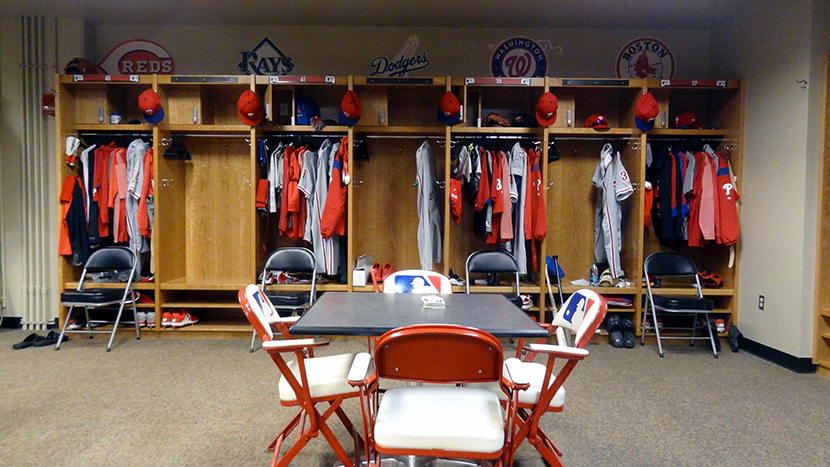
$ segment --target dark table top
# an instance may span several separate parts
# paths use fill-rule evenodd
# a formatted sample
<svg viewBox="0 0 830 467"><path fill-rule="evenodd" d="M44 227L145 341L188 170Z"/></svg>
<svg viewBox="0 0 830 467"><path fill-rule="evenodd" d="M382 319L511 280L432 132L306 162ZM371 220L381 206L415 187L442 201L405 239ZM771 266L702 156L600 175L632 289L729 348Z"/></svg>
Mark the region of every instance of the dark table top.
<svg viewBox="0 0 830 467"><path fill-rule="evenodd" d="M501 294L441 294L446 303L445 308L426 308L422 306L421 294L397 294L358 292L325 292L314 304L289 330L292 335L328 335L377 336L401 326L430 323L463 325L482 329L497 337L510 338L525 338L548 337L548 332Z"/></svg>

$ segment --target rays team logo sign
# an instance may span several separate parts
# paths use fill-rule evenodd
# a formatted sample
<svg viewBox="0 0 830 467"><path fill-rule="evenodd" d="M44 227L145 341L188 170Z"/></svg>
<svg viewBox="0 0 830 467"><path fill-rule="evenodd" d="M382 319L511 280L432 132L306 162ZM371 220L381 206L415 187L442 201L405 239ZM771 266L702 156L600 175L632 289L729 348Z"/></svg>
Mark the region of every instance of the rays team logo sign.
<svg viewBox="0 0 830 467"><path fill-rule="evenodd" d="M404 76L411 72L423 69L430 65L426 52L419 53L418 51L421 41L418 35L410 35L397 53L390 58L384 56L380 56L373 59L371 65L372 70L369 76Z"/></svg>
<svg viewBox="0 0 830 467"><path fill-rule="evenodd" d="M129 40L117 46L108 53L106 57L99 65L107 74L173 74L175 70L175 62L169 53L160 45L154 42L146 40Z"/></svg>
<svg viewBox="0 0 830 467"><path fill-rule="evenodd" d="M242 60L238 65L239 70L245 74L250 75L288 75L294 68L293 60L284 54L266 37L249 52L241 52L242 56Z"/></svg>
<svg viewBox="0 0 830 467"><path fill-rule="evenodd" d="M675 59L670 49L662 42L654 38L642 37L634 40L625 45L620 52L616 61L616 73L619 78L654 78L673 79L675 72Z"/></svg>
<svg viewBox="0 0 830 467"><path fill-rule="evenodd" d="M537 43L530 39L522 37L515 37L506 40L496 47L491 58L491 72L493 77L544 77L547 71L547 58L544 49Z"/></svg>

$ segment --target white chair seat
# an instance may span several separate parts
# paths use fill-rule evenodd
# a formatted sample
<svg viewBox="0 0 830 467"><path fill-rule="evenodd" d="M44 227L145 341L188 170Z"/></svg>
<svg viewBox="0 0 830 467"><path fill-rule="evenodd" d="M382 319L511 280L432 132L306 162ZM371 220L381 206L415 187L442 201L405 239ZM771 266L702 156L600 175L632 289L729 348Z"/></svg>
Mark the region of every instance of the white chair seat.
<svg viewBox="0 0 830 467"><path fill-rule="evenodd" d="M311 398L324 397L339 394L346 394L358 391L348 384L347 376L356 354L352 353L310 358L304 360ZM278 386L280 400L284 402L296 402L296 394L286 379L281 377ZM298 365L296 361L289 361L288 365L295 377L302 383L299 376Z"/></svg>
<svg viewBox="0 0 830 467"><path fill-rule="evenodd" d="M516 358L509 358L505 360L505 376L509 375L513 377L516 382L526 382L530 384L529 388L525 390L519 391L518 401L522 404L536 404L539 398L546 368L544 364L532 362L524 362ZM468 384L468 387L473 387L486 389L496 394L501 401L506 401L507 397L502 390L498 383L481 383L479 384ZM552 399L550 405L551 408L560 408L564 406L566 392L563 386L557 392ZM555 378L551 378L551 386L555 380Z"/></svg>
<svg viewBox="0 0 830 467"><path fill-rule="evenodd" d="M418 387L397 387L388 390L382 397L375 424L375 441L380 448L399 449L441 449L451 451L496 452L503 448L504 430L502 413L498 398L493 392L477 388L446 386L422 386Z"/></svg>

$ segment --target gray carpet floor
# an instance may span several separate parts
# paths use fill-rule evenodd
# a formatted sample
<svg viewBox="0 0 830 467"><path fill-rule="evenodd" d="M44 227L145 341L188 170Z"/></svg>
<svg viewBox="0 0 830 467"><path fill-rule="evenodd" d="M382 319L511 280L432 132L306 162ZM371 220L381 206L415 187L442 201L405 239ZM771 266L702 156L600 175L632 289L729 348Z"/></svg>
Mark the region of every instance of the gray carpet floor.
<svg viewBox="0 0 830 467"><path fill-rule="evenodd" d="M276 395L277 369L262 349L250 355L247 340L116 339L112 352L105 353L106 341L75 335L56 353L52 347L12 350L12 344L21 341L30 332L3 330L0 339L0 465L111 466L268 465L272 456L264 449L295 410L279 406ZM658 357L655 345L617 350L606 344L589 344L591 354L568 379L565 412L545 415L542 426L564 453L563 464L574 466L622 465L643 466L688 465L829 465L830 457L830 380L813 374L796 374L744 352L731 353L726 344L719 360L702 346L670 345L663 360ZM334 466L337 461L322 437L312 440L292 466ZM336 340L317 355L365 350L365 340ZM515 466L541 466L546 464L527 442L518 453ZM333 422L335 433L350 453L351 440L339 422ZM355 400L344 405L353 420L359 420L359 406Z"/></svg>

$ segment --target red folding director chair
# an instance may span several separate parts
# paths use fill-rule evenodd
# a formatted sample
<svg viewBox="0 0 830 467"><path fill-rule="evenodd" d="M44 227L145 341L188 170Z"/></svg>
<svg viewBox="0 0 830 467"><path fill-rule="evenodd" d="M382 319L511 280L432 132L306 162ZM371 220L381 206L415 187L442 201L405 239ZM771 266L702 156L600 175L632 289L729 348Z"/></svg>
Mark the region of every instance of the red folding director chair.
<svg viewBox="0 0 830 467"><path fill-rule="evenodd" d="M524 439L528 440L551 466L562 466L559 458L563 455L539 426L542 416L549 412L560 412L564 409L565 395L564 383L578 362L585 358L589 353L585 347L603 320L607 309L606 301L600 294L588 289L582 289L572 294L562 306L548 327L550 334L559 336L558 342L563 342L563 332L575 332L573 348L563 344L553 345L539 342L531 343L519 341L516 357L505 360L505 373L516 380L529 383L529 388L518 393L517 408L517 415L511 428L512 452L516 451ZM501 391L503 403L507 401L511 391L509 387L503 387ZM532 361L539 354L548 355L545 364ZM554 366L557 358L564 361L557 372Z"/></svg>
<svg viewBox="0 0 830 467"><path fill-rule="evenodd" d="M373 357L367 353L358 354L349 377L351 384L360 388L367 458L369 466L381 466L382 456L438 457L489 460L497 466L511 465L506 458L512 446L508 431L515 413L515 405L508 401L503 412L498 396L490 390L462 386L466 383L502 381L503 353L500 341L492 335L479 329L455 325L422 324L402 327L385 333L377 340ZM380 398L379 387L382 380L426 383L431 385L388 387ZM515 384L504 378L505 383L514 394L527 385ZM375 372L370 374L370 366L374 357Z"/></svg>
<svg viewBox="0 0 830 467"><path fill-rule="evenodd" d="M341 406L345 399L359 396L359 391L348 383L347 376L356 354L341 354L314 358L313 348L328 345L328 340L317 338L296 339L289 333L284 321L291 322L296 319L280 317L260 288L252 284L240 290L238 294L239 301L246 316L262 341L262 346L277 366L281 374L278 388L280 404L289 407L298 407L299 411L281 431L267 448L275 453L270 466L287 466L309 441L321 433L344 466L353 467L356 462L350 458L326 422L335 413L350 434L354 437L356 460L362 440ZM284 454L280 455L282 444L294 429L299 427L297 439ZM272 324L281 333L283 340L273 340ZM327 403L328 407L322 414L317 407L321 403ZM282 354L294 354L294 361L286 361Z"/></svg>

